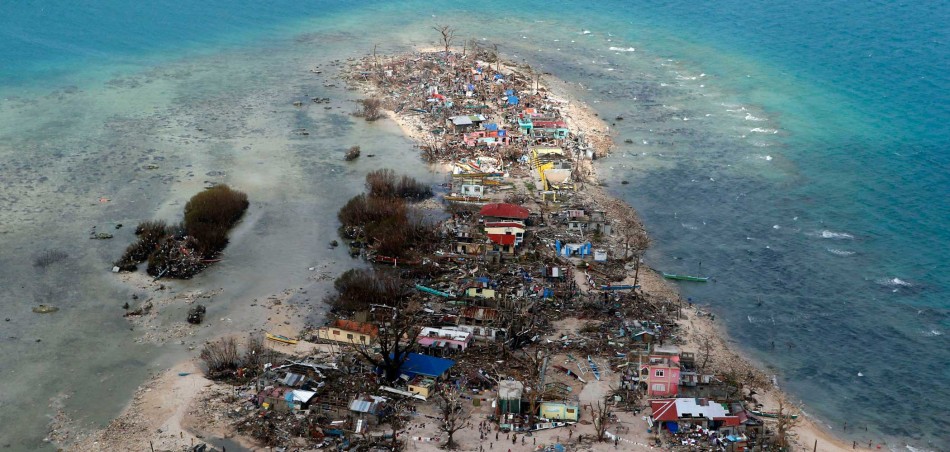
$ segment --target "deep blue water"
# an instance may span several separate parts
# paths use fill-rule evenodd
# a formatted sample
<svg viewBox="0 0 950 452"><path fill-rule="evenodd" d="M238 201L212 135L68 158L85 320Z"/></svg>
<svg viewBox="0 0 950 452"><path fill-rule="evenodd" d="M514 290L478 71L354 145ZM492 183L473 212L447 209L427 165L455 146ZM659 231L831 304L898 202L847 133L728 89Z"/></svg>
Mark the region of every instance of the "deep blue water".
<svg viewBox="0 0 950 452"><path fill-rule="evenodd" d="M145 70L166 62L284 42L299 33L332 30L353 39L313 45L351 46L360 55L376 37L385 44L403 32L417 36L435 21L454 19L467 34L497 42L504 53L538 64L562 79L585 86L576 92L606 117L625 116L615 127L619 138L630 138L604 166L612 188L639 209L656 243L648 258L653 267L678 273L704 273L715 279L707 285L683 285L684 294L716 311L749 353L774 368L781 381L832 427L866 425L870 436L910 439L939 450L950 442L944 408L950 401L950 233L945 226L950 216L950 110L948 48L949 2L847 1L723 1L705 4L681 0L580 2L553 6L548 2L480 2L470 5L445 2L221 1L189 2L56 1L0 2L0 97L48 91L68 85L95 86L98 79ZM636 48L635 52L610 52L607 47Z"/></svg>

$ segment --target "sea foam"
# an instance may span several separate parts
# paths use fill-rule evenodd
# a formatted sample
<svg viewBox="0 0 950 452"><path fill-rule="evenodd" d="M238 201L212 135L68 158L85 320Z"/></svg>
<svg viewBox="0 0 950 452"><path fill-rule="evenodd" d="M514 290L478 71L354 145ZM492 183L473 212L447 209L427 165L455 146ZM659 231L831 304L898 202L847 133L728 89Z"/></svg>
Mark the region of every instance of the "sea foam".
<svg viewBox="0 0 950 452"><path fill-rule="evenodd" d="M835 255L840 256L850 256L855 254L855 252L853 251L849 251L832 248L826 248L827 251Z"/></svg>
<svg viewBox="0 0 950 452"><path fill-rule="evenodd" d="M609 50L613 51L622 52L634 52L636 48L630 47L625 48L617 47L609 47Z"/></svg>
<svg viewBox="0 0 950 452"><path fill-rule="evenodd" d="M892 278L881 278L876 280L875 282L882 285L892 287L910 287L914 285L910 283L897 277Z"/></svg>
<svg viewBox="0 0 950 452"><path fill-rule="evenodd" d="M853 235L848 233L842 232L836 232L828 230L823 230L815 234L815 235L821 238L830 239L853 239L854 237Z"/></svg>

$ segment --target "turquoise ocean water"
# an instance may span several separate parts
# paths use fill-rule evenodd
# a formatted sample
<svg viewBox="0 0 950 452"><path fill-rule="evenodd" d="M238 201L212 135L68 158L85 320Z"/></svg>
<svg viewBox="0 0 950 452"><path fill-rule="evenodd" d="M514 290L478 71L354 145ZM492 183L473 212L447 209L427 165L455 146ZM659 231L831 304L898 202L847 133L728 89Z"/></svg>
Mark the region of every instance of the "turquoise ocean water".
<svg viewBox="0 0 950 452"><path fill-rule="evenodd" d="M946 451L950 438L944 407L950 403L950 234L945 226L950 216L950 109L947 48L948 2L724 1L714 3L615 1L566 3L485 1L470 5L446 2L217 1L213 2L102 2L5 2L0 5L0 281L0 312L14 320L1 325L0 369L6 377L0 399L0 437L16 451L39 448L50 414L61 405L95 423L114 415L151 363L170 360L168 346L138 344L121 319L113 320L102 303L119 303L126 294L99 271L77 271L83 282L31 269L32 255L52 247L68 248L74 261L104 268L122 246L79 243L67 232L125 214L128 222L168 206L171 189L181 174L141 181L150 192L121 190L147 176L128 169L161 153L186 175L189 165L223 169L244 185L266 187L283 177L246 162L249 154L285 138L294 127L319 128L318 147L291 140L274 151L310 174L337 180L319 156L343 146L336 141L362 135L381 143L398 139L394 132L355 123L345 115L296 113L285 106L304 92L346 98L345 91L314 82L305 69L366 52L376 43L389 52L435 41L430 25L453 22L464 36L495 43L510 58L534 63L567 83L567 88L614 123L618 151L601 165L610 189L639 209L655 241L648 263L659 270L712 276L709 285L683 285L683 294L717 313L746 352L766 364L815 417L843 435ZM317 216L320 208L334 209L359 183L340 191L313 181L320 194L272 188L265 204ZM32 302L50 298L67 300L77 308L53 321L28 313ZM104 192L123 193L138 201L109 216L86 205ZM193 136L194 124L213 116L223 124L208 141ZM255 228L283 231L266 213ZM111 336L135 345L112 345L93 335ZM23 339L44 336L43 346Z"/></svg>

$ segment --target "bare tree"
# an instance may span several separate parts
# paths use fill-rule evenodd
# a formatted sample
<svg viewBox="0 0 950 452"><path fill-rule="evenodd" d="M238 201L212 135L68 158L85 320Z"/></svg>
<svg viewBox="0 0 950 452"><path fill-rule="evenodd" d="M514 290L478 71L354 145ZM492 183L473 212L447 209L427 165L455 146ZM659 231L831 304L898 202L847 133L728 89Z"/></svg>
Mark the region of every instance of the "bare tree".
<svg viewBox="0 0 950 452"><path fill-rule="evenodd" d="M651 241L644 227L631 207L622 201L617 200L612 203L613 210L615 215L623 249L623 253L622 261L627 262L634 261L634 286L638 285L640 265L643 255L650 245Z"/></svg>
<svg viewBox="0 0 950 452"><path fill-rule="evenodd" d="M444 448L449 449L456 449L457 445L454 440L454 434L460 430L472 426L471 417L471 413L464 408L463 400L459 391L453 387L447 387L439 393L437 401L438 405L440 418L439 431L446 433L448 438Z"/></svg>
<svg viewBox="0 0 950 452"><path fill-rule="evenodd" d="M392 451L399 451L404 449L404 445L398 438L400 434L405 432L411 418L408 412L408 408L413 402L413 398L397 396L388 402L385 411L386 414L382 417L381 422L388 423L391 431L392 441L390 446Z"/></svg>
<svg viewBox="0 0 950 452"><path fill-rule="evenodd" d="M612 411L609 399L609 397L606 397L602 400L598 400L596 406L592 404L590 406L591 412L593 416L593 424L596 434L596 439L599 441L604 441L604 435L612 415Z"/></svg>
<svg viewBox="0 0 950 452"><path fill-rule="evenodd" d="M392 319L385 325L380 328L375 344L358 344L356 348L357 352L373 365L381 369L386 381L393 382L399 378L402 365L408 358L409 354L415 351L418 347L416 339L421 329L421 310L417 303L408 303L408 304L392 307Z"/></svg>
<svg viewBox="0 0 950 452"><path fill-rule="evenodd" d="M701 365L699 366L702 371L705 371L708 362L711 356L713 346L711 340L709 336L704 334L700 336L699 341L702 348L703 358Z"/></svg>
<svg viewBox="0 0 950 452"><path fill-rule="evenodd" d="M444 54L447 59L450 47L455 38L455 29L448 25L433 26L432 28L436 31L441 34L441 41L444 47Z"/></svg>
<svg viewBox="0 0 950 452"><path fill-rule="evenodd" d="M777 397L778 409L776 415L776 430L775 445L781 450L789 450L792 442L791 438L793 429L800 423L800 410L792 403L788 400L784 394L779 393Z"/></svg>

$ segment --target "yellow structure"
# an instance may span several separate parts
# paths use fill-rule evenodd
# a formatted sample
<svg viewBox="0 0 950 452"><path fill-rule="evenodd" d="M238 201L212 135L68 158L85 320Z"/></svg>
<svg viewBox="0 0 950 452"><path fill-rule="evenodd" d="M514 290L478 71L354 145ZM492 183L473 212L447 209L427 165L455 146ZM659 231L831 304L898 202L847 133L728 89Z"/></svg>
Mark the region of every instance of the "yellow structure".
<svg viewBox="0 0 950 452"><path fill-rule="evenodd" d="M435 381L431 378L420 376L418 376L408 384L408 391L422 396L423 397L428 398L435 385Z"/></svg>
<svg viewBox="0 0 950 452"><path fill-rule="evenodd" d="M466 295L470 297L477 297L489 299L495 299L495 289L482 288L472 287L466 290Z"/></svg>
<svg viewBox="0 0 950 452"><path fill-rule="evenodd" d="M317 329L318 338L336 342L354 344L369 344L373 343L378 333L378 329L375 325L346 320L337 320L333 325Z"/></svg>
<svg viewBox="0 0 950 452"><path fill-rule="evenodd" d="M539 410L539 416L546 419L571 421L576 422L579 418L579 405L575 402L541 402Z"/></svg>

